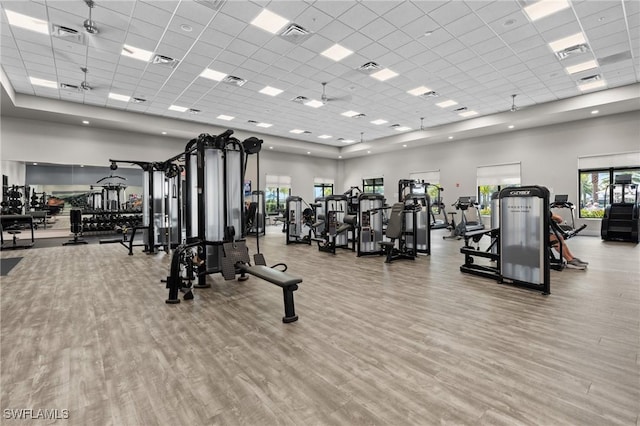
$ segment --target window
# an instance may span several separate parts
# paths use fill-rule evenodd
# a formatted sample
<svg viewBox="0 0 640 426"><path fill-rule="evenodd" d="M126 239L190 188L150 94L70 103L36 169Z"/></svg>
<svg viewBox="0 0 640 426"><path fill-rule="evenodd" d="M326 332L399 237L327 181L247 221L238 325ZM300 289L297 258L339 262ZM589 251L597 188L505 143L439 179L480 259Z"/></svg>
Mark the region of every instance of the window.
<svg viewBox="0 0 640 426"><path fill-rule="evenodd" d="M384 178L370 178L368 179L363 179L362 184L364 193L373 193L384 194Z"/></svg>
<svg viewBox="0 0 640 426"><path fill-rule="evenodd" d="M620 167L618 168L584 170L579 170L579 218L603 218L606 204L610 204L612 200L615 202L622 202L623 196L619 187L615 187L609 185L615 181L616 176L622 174L632 174L632 183L636 184L640 184L640 167ZM627 193L624 196L625 201L629 201L633 202L634 198L633 190L627 189Z"/></svg>
<svg viewBox="0 0 640 426"><path fill-rule="evenodd" d="M477 168L477 198L481 215L491 215L491 198L492 194L499 191L504 188L512 186L520 186L520 163L511 163L507 164L486 166L481 166Z"/></svg>
<svg viewBox="0 0 640 426"><path fill-rule="evenodd" d="M266 178L265 203L265 209L267 214L274 215L284 211L286 199L291 194L291 177L287 176L267 175Z"/></svg>
<svg viewBox="0 0 640 426"><path fill-rule="evenodd" d="M615 177L621 174L631 174L633 183L640 184L640 152L635 152L599 155L578 158L578 205L580 218L603 218L606 204L623 200L620 186L615 188L611 184L615 182ZM628 202L630 195L634 198L633 189L630 193L624 194Z"/></svg>
<svg viewBox="0 0 640 426"><path fill-rule="evenodd" d="M314 178L314 198L327 197L325 196L333 195L333 191L334 181L333 179L323 178Z"/></svg>

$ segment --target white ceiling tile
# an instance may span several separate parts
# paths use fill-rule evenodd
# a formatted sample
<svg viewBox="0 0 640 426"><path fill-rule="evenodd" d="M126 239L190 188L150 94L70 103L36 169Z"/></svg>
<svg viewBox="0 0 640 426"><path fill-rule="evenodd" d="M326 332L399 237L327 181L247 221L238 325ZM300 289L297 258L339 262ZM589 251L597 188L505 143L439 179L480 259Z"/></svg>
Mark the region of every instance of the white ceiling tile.
<svg viewBox="0 0 640 426"><path fill-rule="evenodd" d="M444 27L448 24L457 20L461 18L471 12L468 6L463 2L448 2L437 8L429 12L428 15L441 26Z"/></svg>
<svg viewBox="0 0 640 426"><path fill-rule="evenodd" d="M277 37L273 37L263 45L264 48L276 53L278 56L283 55L287 53L295 47L295 45L290 43L289 42ZM330 48L330 45L326 46Z"/></svg>
<svg viewBox="0 0 640 426"><path fill-rule="evenodd" d="M353 33L353 29L339 21L335 20L326 25L322 30L322 34L334 42L339 42ZM349 48L346 44L344 47ZM326 2L329 3L334 3L332 2Z"/></svg>
<svg viewBox="0 0 640 426"><path fill-rule="evenodd" d="M349 9L354 6L354 2L348 1L318 1L313 4L314 8L318 9L334 18L337 18Z"/></svg>
<svg viewBox="0 0 640 426"><path fill-rule="evenodd" d="M128 32L139 36L143 36L150 39L159 40L165 32L165 27L159 26L154 25L138 19L132 19L128 28Z"/></svg>
<svg viewBox="0 0 640 426"><path fill-rule="evenodd" d="M408 44L412 43L413 39L404 33L400 31L394 31L388 35L380 40L379 41L380 44L388 48L388 49L395 50Z"/></svg>
<svg viewBox="0 0 640 426"><path fill-rule="evenodd" d="M151 4L140 1L135 4L132 17L136 19L156 25L166 27L173 14L156 6L156 2Z"/></svg>
<svg viewBox="0 0 640 426"><path fill-rule="evenodd" d="M382 18L379 18L360 29L359 31L366 36L375 41L377 41L396 30L394 26Z"/></svg>
<svg viewBox="0 0 640 426"><path fill-rule="evenodd" d="M313 7L308 7L299 14L296 17L292 22L301 26L307 30L314 33L321 32L325 26L332 22L333 18L320 10ZM277 1L271 4L276 4L285 6L289 4L298 5L302 5L302 2L283 2Z"/></svg>
<svg viewBox="0 0 640 426"><path fill-rule="evenodd" d="M185 52L196 42L193 38L185 36L179 33L172 31L167 31L161 41L160 45L165 44L178 48ZM181 57L183 55L177 55Z"/></svg>
<svg viewBox="0 0 640 426"><path fill-rule="evenodd" d="M419 17L423 15L422 11L412 3L407 1L401 2L389 2L391 3L395 3L395 7L393 9L386 11L380 15L387 21L398 28L402 28ZM381 4L384 2L373 2ZM370 4L367 7L372 8Z"/></svg>
<svg viewBox="0 0 640 426"><path fill-rule="evenodd" d="M378 15L366 7L362 3L358 3L339 17L340 21L344 23L354 29L359 30L365 26L369 24L379 17Z"/></svg>
<svg viewBox="0 0 640 426"><path fill-rule="evenodd" d="M210 8L197 3L193 1L181 1L178 6L177 10L175 13L174 21L182 22L184 18L191 22L197 23L201 25L207 25L217 12ZM250 4L244 6L250 8ZM222 10L224 13L224 5ZM163 3L161 2L153 2L156 3Z"/></svg>
<svg viewBox="0 0 640 426"><path fill-rule="evenodd" d="M120 0L116 1L109 1L97 3L95 6L96 11L100 10L103 8L125 15L129 16L132 12L136 2L135 0ZM171 0L163 0L163 5L171 3Z"/></svg>

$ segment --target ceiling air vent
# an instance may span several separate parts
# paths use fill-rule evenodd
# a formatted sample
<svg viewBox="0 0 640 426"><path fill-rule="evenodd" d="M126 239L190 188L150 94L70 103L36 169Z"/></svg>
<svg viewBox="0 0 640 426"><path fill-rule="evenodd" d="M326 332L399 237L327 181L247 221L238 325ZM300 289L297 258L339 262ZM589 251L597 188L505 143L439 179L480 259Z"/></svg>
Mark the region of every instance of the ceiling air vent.
<svg viewBox="0 0 640 426"><path fill-rule="evenodd" d="M394 124L389 126L391 128L396 128L401 126L398 124Z"/></svg>
<svg viewBox="0 0 640 426"><path fill-rule="evenodd" d="M295 44L299 44L307 40L311 35L309 31L302 27L296 24L291 24L280 33L280 37L290 42Z"/></svg>
<svg viewBox="0 0 640 426"><path fill-rule="evenodd" d="M200 113L201 111L197 109L188 109L188 113L194 115L196 115Z"/></svg>
<svg viewBox="0 0 640 426"><path fill-rule="evenodd" d="M572 46L557 52L556 53L557 57L561 60L562 60L570 56L571 56L589 51L589 46L586 44L577 44L579 45Z"/></svg>
<svg viewBox="0 0 640 426"><path fill-rule="evenodd" d="M585 76L587 77L580 78L580 84L587 83L589 83L600 80L601 79L601 75L599 74L594 74L596 75Z"/></svg>
<svg viewBox="0 0 640 426"><path fill-rule="evenodd" d="M221 8L226 1L227 0L194 0L195 2L214 10L217 11Z"/></svg>
<svg viewBox="0 0 640 426"><path fill-rule="evenodd" d="M374 62L368 62L357 68L357 70L367 74L370 74L376 71L381 69L380 65Z"/></svg>
<svg viewBox="0 0 640 426"><path fill-rule="evenodd" d="M310 134L313 132L305 130L303 133L304 134Z"/></svg>
<svg viewBox="0 0 640 426"><path fill-rule="evenodd" d="M222 82L224 83L241 87L242 86L247 82L247 80L234 76L229 75L223 78Z"/></svg>
<svg viewBox="0 0 640 426"><path fill-rule="evenodd" d="M462 112L467 111L468 108L466 107L462 107L455 109L452 111L457 112Z"/></svg>
<svg viewBox="0 0 640 426"><path fill-rule="evenodd" d="M82 33L72 28L66 27L61 25L53 24L52 27L52 36L58 38L63 39L66 41L70 41L82 44L84 44L84 37Z"/></svg>
<svg viewBox="0 0 640 426"><path fill-rule="evenodd" d="M303 103L309 100L307 98L303 96L298 96L292 99L291 100L291 101L299 103Z"/></svg>
<svg viewBox="0 0 640 426"><path fill-rule="evenodd" d="M359 113L359 114L352 116L354 117L351 117L356 119L366 117L366 114L362 113Z"/></svg>
<svg viewBox="0 0 640 426"><path fill-rule="evenodd" d="M146 102L146 99L141 98L137 97L133 97L132 100L135 103L140 104Z"/></svg>
<svg viewBox="0 0 640 426"><path fill-rule="evenodd" d="M439 93L435 91L429 91L424 93L420 96L427 97L439 97Z"/></svg>
<svg viewBox="0 0 640 426"><path fill-rule="evenodd" d="M257 124L258 122L254 120L248 120L247 122L251 124Z"/></svg>
<svg viewBox="0 0 640 426"><path fill-rule="evenodd" d="M174 68L179 62L179 60L167 56L156 54L153 58L153 64L168 66L172 68Z"/></svg>

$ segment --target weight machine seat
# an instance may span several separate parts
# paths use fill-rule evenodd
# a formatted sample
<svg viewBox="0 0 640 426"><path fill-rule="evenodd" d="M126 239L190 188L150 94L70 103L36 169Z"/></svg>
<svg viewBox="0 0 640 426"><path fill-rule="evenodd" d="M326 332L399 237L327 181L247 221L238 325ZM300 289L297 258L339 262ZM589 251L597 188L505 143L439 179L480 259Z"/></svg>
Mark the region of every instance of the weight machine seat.
<svg viewBox="0 0 640 426"><path fill-rule="evenodd" d="M402 234L403 217L404 205L403 203L395 203L392 207L389 215L387 228L386 231L386 235L388 238L395 239L399 238ZM380 244L385 245L381 242Z"/></svg>
<svg viewBox="0 0 640 426"><path fill-rule="evenodd" d="M240 263L237 266L240 271L257 277L283 288L288 288L293 286L302 282L302 278L296 277L279 270L263 265L256 265L250 266L247 264Z"/></svg>

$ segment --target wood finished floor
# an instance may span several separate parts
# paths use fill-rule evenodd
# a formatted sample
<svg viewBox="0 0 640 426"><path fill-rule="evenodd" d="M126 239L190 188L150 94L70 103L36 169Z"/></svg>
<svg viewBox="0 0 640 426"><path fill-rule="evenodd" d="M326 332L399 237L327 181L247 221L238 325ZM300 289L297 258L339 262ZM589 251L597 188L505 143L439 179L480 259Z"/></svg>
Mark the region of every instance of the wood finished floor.
<svg viewBox="0 0 640 426"><path fill-rule="evenodd" d="M68 409L69 417L54 424L85 425L440 425L640 425L640 246L626 243L607 243L592 237L576 237L569 243L578 256L591 262L587 271L552 271L552 294L548 296L459 273L461 241L441 241L442 231L434 231L433 255L385 265L380 257L357 258L353 252L339 251L336 257L306 245L285 245L283 235L275 225L260 243L268 263L288 262L290 272L305 278L295 298L299 322L284 325L281 289L254 278L242 283L213 277L211 289L198 290L194 301L166 306L167 291L159 280L167 276L169 256L128 255L119 245L70 246L18 252L25 257L0 283L1 311L1 424L49 424L42 420L7 420L7 409ZM16 257L16 252L1 252L2 257Z"/></svg>

